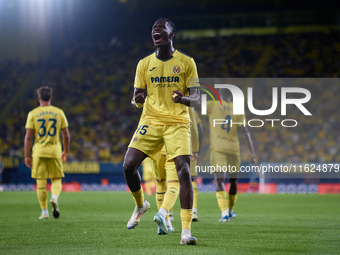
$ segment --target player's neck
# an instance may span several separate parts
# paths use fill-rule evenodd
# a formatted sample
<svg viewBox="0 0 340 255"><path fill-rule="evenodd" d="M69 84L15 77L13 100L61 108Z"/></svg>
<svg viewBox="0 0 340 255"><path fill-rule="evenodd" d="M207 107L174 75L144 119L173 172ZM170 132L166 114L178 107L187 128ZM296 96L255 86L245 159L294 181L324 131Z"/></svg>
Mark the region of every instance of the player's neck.
<svg viewBox="0 0 340 255"><path fill-rule="evenodd" d="M47 101L40 101L40 106L50 106L51 104L51 102L49 101L45 102Z"/></svg>
<svg viewBox="0 0 340 255"><path fill-rule="evenodd" d="M175 51L175 50L171 44L170 46L162 47L158 47L156 51L156 54L157 58L164 60L170 59L173 55Z"/></svg>

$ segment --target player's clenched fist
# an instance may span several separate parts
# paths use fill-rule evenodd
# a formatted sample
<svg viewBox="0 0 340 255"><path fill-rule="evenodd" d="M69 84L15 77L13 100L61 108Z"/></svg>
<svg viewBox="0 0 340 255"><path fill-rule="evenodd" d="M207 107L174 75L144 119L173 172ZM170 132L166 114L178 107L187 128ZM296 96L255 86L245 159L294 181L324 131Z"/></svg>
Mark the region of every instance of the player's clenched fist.
<svg viewBox="0 0 340 255"><path fill-rule="evenodd" d="M182 92L178 91L180 90L176 90L172 92L172 98L173 102L178 103L182 102L181 101L181 99L183 96Z"/></svg>
<svg viewBox="0 0 340 255"><path fill-rule="evenodd" d="M144 96L144 92L140 93L137 93L134 98L134 100L135 102L140 104L144 104L145 100Z"/></svg>
<svg viewBox="0 0 340 255"><path fill-rule="evenodd" d="M144 90L139 89L135 89L134 96L131 101L131 103L134 107L138 109L142 107L145 101L144 92Z"/></svg>

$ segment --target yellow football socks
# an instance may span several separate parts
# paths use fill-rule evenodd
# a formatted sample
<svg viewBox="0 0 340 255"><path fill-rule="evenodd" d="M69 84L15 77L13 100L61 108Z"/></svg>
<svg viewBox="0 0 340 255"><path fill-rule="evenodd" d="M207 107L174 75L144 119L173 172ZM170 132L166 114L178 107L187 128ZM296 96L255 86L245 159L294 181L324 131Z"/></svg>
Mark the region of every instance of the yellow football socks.
<svg viewBox="0 0 340 255"><path fill-rule="evenodd" d="M45 179L38 179L36 180L37 186L37 194L39 202L41 209L47 209L47 193L46 188L47 180Z"/></svg>
<svg viewBox="0 0 340 255"><path fill-rule="evenodd" d="M228 209L227 205L226 192L224 191L219 191L217 192L216 193L217 201L221 211L224 211Z"/></svg>
<svg viewBox="0 0 340 255"><path fill-rule="evenodd" d="M178 196L179 190L179 182L177 181L170 181L172 182L168 182L168 188L166 193L165 194L164 200L162 205L161 208L164 208L168 213L170 210L174 205Z"/></svg>
<svg viewBox="0 0 340 255"><path fill-rule="evenodd" d="M166 180L162 181L156 181L156 201L158 209L158 211L161 207L164 200L164 197L167 190L167 184Z"/></svg>
<svg viewBox="0 0 340 255"><path fill-rule="evenodd" d="M52 195L57 195L59 197L60 194L62 189L62 183L61 178L57 179L52 179L51 182L51 189Z"/></svg>
<svg viewBox="0 0 340 255"><path fill-rule="evenodd" d="M193 191L193 208L197 208L197 186L196 182L192 181Z"/></svg>
<svg viewBox="0 0 340 255"><path fill-rule="evenodd" d="M135 204L138 206L142 206L144 202L144 196L142 187L141 186L140 190L139 190L135 192L131 192L131 194L132 194L135 201Z"/></svg>
<svg viewBox="0 0 340 255"><path fill-rule="evenodd" d="M182 223L182 229L186 229L191 230L192 213L192 209L181 209L180 215Z"/></svg>
<svg viewBox="0 0 340 255"><path fill-rule="evenodd" d="M228 198L229 210L233 209L236 202L237 196L237 194L233 195L230 195L229 193Z"/></svg>

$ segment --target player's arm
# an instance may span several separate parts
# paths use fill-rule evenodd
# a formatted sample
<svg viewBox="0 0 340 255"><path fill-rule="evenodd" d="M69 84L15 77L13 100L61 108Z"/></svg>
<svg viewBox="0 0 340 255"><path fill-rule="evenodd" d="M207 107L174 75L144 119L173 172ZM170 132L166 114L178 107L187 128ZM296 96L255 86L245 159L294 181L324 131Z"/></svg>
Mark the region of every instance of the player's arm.
<svg viewBox="0 0 340 255"><path fill-rule="evenodd" d="M63 147L64 149L62 153L62 161L66 161L69 149L70 141L70 136L68 128L67 127L63 129L61 129L61 130L63 138Z"/></svg>
<svg viewBox="0 0 340 255"><path fill-rule="evenodd" d="M189 91L189 96L186 97L182 95L184 94L178 90L173 91L172 94L172 98L175 103L180 103L185 105L189 107L193 107L198 108L200 107L200 93L198 88L196 87L192 87L188 89Z"/></svg>
<svg viewBox="0 0 340 255"><path fill-rule="evenodd" d="M239 129L243 134L245 138L247 146L249 150L250 155L249 156L249 161L250 163L254 163L256 162L256 158L253 144L249 130L244 126L240 126Z"/></svg>
<svg viewBox="0 0 340 255"><path fill-rule="evenodd" d="M133 98L131 100L131 104L132 104L134 108L138 109L142 107L145 101L145 98L144 94L145 90L143 89L138 88L134 88Z"/></svg>
<svg viewBox="0 0 340 255"><path fill-rule="evenodd" d="M31 168L32 166L32 160L30 156L31 152L32 144L33 142L34 130L30 129L26 129L26 132L24 144L24 153L25 163L28 168Z"/></svg>

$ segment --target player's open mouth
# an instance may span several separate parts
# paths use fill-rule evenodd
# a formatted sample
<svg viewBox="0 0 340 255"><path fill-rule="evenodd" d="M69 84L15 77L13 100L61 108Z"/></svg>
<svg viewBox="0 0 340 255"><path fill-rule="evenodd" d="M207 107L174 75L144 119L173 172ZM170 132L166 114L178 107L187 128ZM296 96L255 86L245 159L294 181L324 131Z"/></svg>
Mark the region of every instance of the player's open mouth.
<svg viewBox="0 0 340 255"><path fill-rule="evenodd" d="M160 33L154 33L154 39L155 43L156 43L160 42L162 37Z"/></svg>

